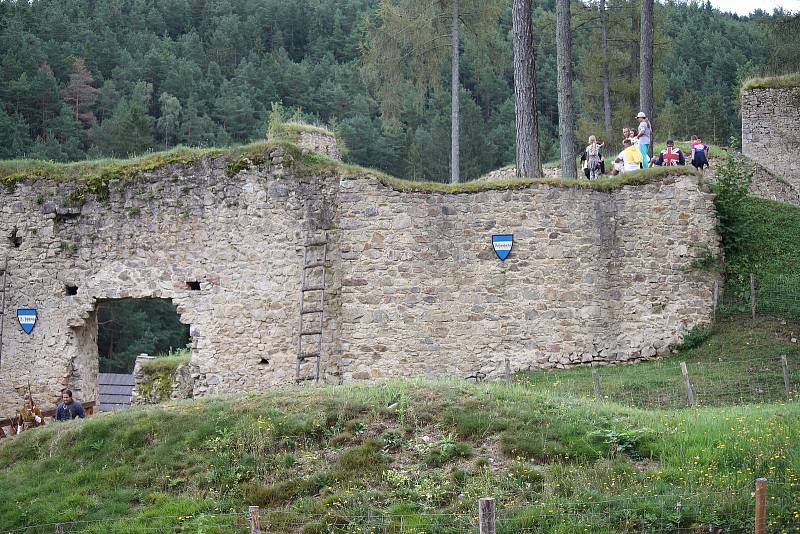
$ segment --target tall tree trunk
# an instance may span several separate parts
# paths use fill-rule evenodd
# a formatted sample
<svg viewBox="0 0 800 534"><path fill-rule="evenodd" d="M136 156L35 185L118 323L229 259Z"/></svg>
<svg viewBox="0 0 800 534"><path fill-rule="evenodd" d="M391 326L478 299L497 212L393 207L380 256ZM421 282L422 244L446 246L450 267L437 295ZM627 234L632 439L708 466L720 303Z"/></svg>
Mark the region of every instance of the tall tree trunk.
<svg viewBox="0 0 800 534"><path fill-rule="evenodd" d="M561 155L561 175L568 178L577 178L575 126L575 120L572 89L572 64L570 0L556 0L557 29L556 34L558 83L559 132Z"/></svg>
<svg viewBox="0 0 800 534"><path fill-rule="evenodd" d="M633 10L631 16L631 33L630 62L629 81L633 82L639 78L640 50L640 15L636 1L634 0L633 5Z"/></svg>
<svg viewBox="0 0 800 534"><path fill-rule="evenodd" d="M600 0L599 4L601 37L602 65L603 106L604 112L604 126L606 137L605 141L610 141L612 134L612 118L611 113L610 90L609 57L607 35L607 13L605 0Z"/></svg>
<svg viewBox="0 0 800 534"><path fill-rule="evenodd" d="M518 177L539 178L543 176L539 147L538 116L536 105L535 59L534 55L532 31L532 0L514 0L512 9L513 29L513 48L516 130L516 173Z"/></svg>
<svg viewBox="0 0 800 534"><path fill-rule="evenodd" d="M459 0L453 0L452 39L452 90L451 99L451 172L450 183L459 183L459 173L460 163L459 159L460 147L459 133L460 129L460 116L459 95L460 91L459 68Z"/></svg>
<svg viewBox="0 0 800 534"><path fill-rule="evenodd" d="M641 52L640 73L640 108L647 116L652 128L654 111L653 107L653 63L654 29L653 16L654 0L642 0L641 17L641 35L640 48ZM652 157L652 133L649 152Z"/></svg>

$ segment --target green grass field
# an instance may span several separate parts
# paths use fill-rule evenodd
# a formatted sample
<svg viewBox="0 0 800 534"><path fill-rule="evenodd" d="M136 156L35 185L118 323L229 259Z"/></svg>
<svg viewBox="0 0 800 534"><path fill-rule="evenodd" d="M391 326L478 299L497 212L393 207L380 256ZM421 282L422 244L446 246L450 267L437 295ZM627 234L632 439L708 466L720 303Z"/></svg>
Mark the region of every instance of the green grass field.
<svg viewBox="0 0 800 534"><path fill-rule="evenodd" d="M800 404L662 411L644 410L556 395L525 384L414 383L367 387L294 388L236 399L207 399L95 416L86 420L44 427L0 443L0 515L6 530L36 523L103 520L83 532L137 532L180 525L184 532L242 532L242 517L217 514L244 511L249 504L261 505L269 532L349 532L347 524L405 517L405 524L418 526L405 532L463 532L453 523L473 516L478 497L495 495L510 533L514 524L527 524L536 532L615 532L624 531L678 532L683 527L694 533L712 523L740 533L752 520L751 490L755 477L768 476L772 483L771 533L800 526L790 518L800 513L797 486L800 469ZM548 530L557 519L561 530Z"/></svg>
<svg viewBox="0 0 800 534"><path fill-rule="evenodd" d="M595 368L600 374L602 398L630 406L653 409L681 408L689 406L679 363L686 361L698 405L703 406L721 406L741 404L780 402L797 399L800 392L800 342L791 342L800 338L800 324L761 318L755 321L742 316L718 322L712 329L701 331L692 340L699 345L676 352L670 358L633 365ZM560 395L587 398L594 398L592 368L546 371L527 373L519 378L533 387ZM788 395L784 383L781 355L787 357L790 379L790 389Z"/></svg>

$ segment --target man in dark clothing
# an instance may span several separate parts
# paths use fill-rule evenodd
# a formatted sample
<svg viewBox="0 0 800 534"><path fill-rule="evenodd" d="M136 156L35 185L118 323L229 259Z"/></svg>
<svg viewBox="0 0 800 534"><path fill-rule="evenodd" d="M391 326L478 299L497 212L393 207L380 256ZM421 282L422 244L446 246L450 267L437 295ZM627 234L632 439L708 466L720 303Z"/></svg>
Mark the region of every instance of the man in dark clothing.
<svg viewBox="0 0 800 534"><path fill-rule="evenodd" d="M652 163L658 166L668 166L685 165L685 157L681 150L674 147L674 143L671 139L666 142L666 147L657 157L653 158Z"/></svg>
<svg viewBox="0 0 800 534"><path fill-rule="evenodd" d="M85 418L85 412L81 404L73 400L72 393L70 389L65 389L62 393L62 401L57 407L55 419L58 421L64 421L76 418Z"/></svg>

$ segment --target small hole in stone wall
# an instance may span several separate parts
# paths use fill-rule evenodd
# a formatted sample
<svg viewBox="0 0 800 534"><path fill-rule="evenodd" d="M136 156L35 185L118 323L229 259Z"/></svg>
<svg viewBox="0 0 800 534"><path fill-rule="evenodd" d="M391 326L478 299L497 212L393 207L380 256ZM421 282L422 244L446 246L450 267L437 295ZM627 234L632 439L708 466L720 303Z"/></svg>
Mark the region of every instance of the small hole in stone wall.
<svg viewBox="0 0 800 534"><path fill-rule="evenodd" d="M12 232L11 236L9 237L9 241L12 245L15 248L19 248L21 246L22 242L22 237L18 235L18 229L15 227Z"/></svg>
<svg viewBox="0 0 800 534"><path fill-rule="evenodd" d="M73 285L66 285L65 288L65 292L67 296L72 296L77 295L78 291L78 287Z"/></svg>
<svg viewBox="0 0 800 534"><path fill-rule="evenodd" d="M270 363L268 358L262 357L261 356L259 363L259 365L267 365Z"/></svg>
<svg viewBox="0 0 800 534"><path fill-rule="evenodd" d="M189 281L187 282L186 282L188 289L192 291L198 291L201 289L199 281Z"/></svg>

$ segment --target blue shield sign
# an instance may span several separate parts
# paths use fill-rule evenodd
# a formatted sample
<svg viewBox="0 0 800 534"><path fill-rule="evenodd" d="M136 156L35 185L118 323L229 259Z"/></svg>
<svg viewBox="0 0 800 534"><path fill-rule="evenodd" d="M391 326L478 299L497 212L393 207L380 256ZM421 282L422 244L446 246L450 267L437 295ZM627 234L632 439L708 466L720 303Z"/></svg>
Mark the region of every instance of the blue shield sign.
<svg viewBox="0 0 800 534"><path fill-rule="evenodd" d="M27 334L31 333L37 321L38 314L36 309L17 309L17 318L20 325L23 331Z"/></svg>
<svg viewBox="0 0 800 534"><path fill-rule="evenodd" d="M501 261L504 261L509 255L513 246L513 235L509 234L505 235L492 235L492 243L494 250Z"/></svg>

